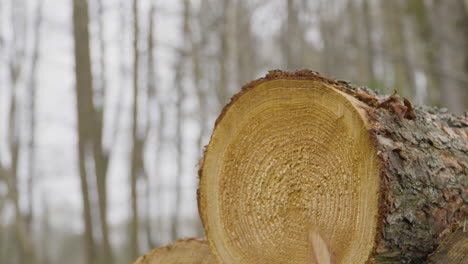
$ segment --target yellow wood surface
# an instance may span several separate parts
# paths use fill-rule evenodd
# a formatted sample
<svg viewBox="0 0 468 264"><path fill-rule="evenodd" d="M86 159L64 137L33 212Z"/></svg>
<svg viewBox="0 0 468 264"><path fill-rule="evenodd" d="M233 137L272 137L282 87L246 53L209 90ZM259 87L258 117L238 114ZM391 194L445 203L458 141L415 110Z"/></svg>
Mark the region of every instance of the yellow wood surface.
<svg viewBox="0 0 468 264"><path fill-rule="evenodd" d="M147 254L137 259L133 264L216 264L215 260L212 255L206 240L190 238L190 239L179 240L170 245L158 248L153 250Z"/></svg>
<svg viewBox="0 0 468 264"><path fill-rule="evenodd" d="M314 228L328 244L329 254L334 256L336 263L363 263L368 260L375 243L378 220L379 178L379 164L376 157L376 152L368 133L368 120L360 102L326 82L319 80L284 78L278 78L256 83L233 98L232 103L226 107L218 120L206 151L200 174L199 199L199 209L212 251L221 263L251 263L290 264L311 263L309 229Z"/></svg>

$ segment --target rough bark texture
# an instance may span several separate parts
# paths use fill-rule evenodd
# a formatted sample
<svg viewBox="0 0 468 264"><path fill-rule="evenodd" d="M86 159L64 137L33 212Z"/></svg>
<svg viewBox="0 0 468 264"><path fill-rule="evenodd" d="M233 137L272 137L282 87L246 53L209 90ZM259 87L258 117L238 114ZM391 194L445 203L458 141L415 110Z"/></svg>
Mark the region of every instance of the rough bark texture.
<svg viewBox="0 0 468 264"><path fill-rule="evenodd" d="M381 165L381 177L378 233L375 239L374 251L368 261L370 263L424 263L427 257L450 232L451 225L462 221L468 214L468 144L468 115L455 116L442 109L423 107L414 108L408 100L395 94L385 98L378 95L366 88L355 87L346 82L333 80L312 71L303 70L293 73L272 71L265 77L244 86L241 92L234 96L218 117L215 127L229 108L241 96L261 83L276 79L292 79L320 81L331 85L338 90L352 96L360 101L359 107L363 109L370 124L369 135L373 139ZM201 166L200 177L203 177L203 166Z"/></svg>
<svg viewBox="0 0 468 264"><path fill-rule="evenodd" d="M429 264L458 263L456 264L468 263L468 230L464 227L460 227L453 232L448 238L444 240L434 253L431 254L428 261Z"/></svg>
<svg viewBox="0 0 468 264"><path fill-rule="evenodd" d="M427 255L432 252L449 231L451 223L462 221L468 215L468 194L467 190L468 182L468 155L467 137L468 127L467 116L456 117L443 110L428 108L415 108L415 120L399 119L393 112L382 110L373 111L373 128L370 132L374 138L382 161L382 178L387 189L382 201L386 212L382 216L383 229L380 244L377 250L376 260L398 263L422 263Z"/></svg>

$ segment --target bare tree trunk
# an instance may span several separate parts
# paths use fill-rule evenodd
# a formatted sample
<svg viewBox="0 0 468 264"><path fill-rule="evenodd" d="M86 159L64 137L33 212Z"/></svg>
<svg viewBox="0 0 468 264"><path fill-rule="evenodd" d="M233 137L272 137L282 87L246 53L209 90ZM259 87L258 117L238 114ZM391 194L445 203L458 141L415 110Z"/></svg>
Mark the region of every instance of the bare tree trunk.
<svg viewBox="0 0 468 264"><path fill-rule="evenodd" d="M83 204L85 228L85 234L84 246L86 250L86 263L90 264L95 263L96 254L95 253L95 242L93 236L93 230L92 217L88 185L89 187L86 165L86 157L87 151L90 146L88 140L90 136L90 129L88 119L94 117L94 109L92 99L92 77L90 53L89 40L89 29L88 4L86 0L73 0L73 22L75 65L76 87L78 130L78 146L79 166Z"/></svg>
<svg viewBox="0 0 468 264"><path fill-rule="evenodd" d="M11 250L12 245L13 243L12 242L14 239L11 234L10 226L6 225L5 228L2 233L0 248L1 252L0 253L2 257L2 261L3 260L7 263L14 263L13 258L13 250Z"/></svg>
<svg viewBox="0 0 468 264"><path fill-rule="evenodd" d="M463 102L468 99L468 94L466 91L466 80L468 80L468 48L468 39L467 34L468 14L465 10L462 1L456 0L448 0L446 1L430 1L432 14L431 19L432 39L437 51L435 55L436 62L439 66L438 72L442 72L441 79L441 85L442 89L441 93L442 105L446 106L455 113L461 113L466 110Z"/></svg>
<svg viewBox="0 0 468 264"><path fill-rule="evenodd" d="M14 206L15 216L15 226L17 237L21 247L22 254L19 256L29 263L33 264L37 263L34 247L32 243L30 233L28 232L25 220L22 214L19 202L20 198L20 194L18 188L18 176L19 154L20 144L18 115L16 99L16 91L17 87L16 84L17 80L15 76L12 80L12 85L13 89L11 99L9 122L10 134L10 146L11 163L9 173L9 193Z"/></svg>
<svg viewBox="0 0 468 264"><path fill-rule="evenodd" d="M182 189L181 187L183 171L183 150L182 152L183 139L182 126L184 119L183 103L185 99L185 93L183 84L184 76L184 70L186 55L188 51L188 45L191 45L190 40L190 5L189 1L184 0L183 19L183 27L182 31L184 35L184 42L181 53L179 55L176 65L175 83L177 95L175 104L176 112L176 130L175 134L176 156L176 162L175 183L175 196L173 214L171 224L171 235L174 240L179 236L178 232L180 220Z"/></svg>
<svg viewBox="0 0 468 264"><path fill-rule="evenodd" d="M150 124L151 110L150 103L156 103L156 94L155 79L154 75L156 74L154 67L154 45L155 47L154 38L154 18L156 14L156 9L153 0L150 5L149 17L147 49L148 49L147 60L148 67L147 86L148 103L146 107L147 107L147 124L145 136L146 138L149 134ZM150 248L155 248L155 243L152 238L151 209L152 209L151 196L151 182L147 173L145 173L146 187L146 224L145 222L147 243ZM161 142L157 142L158 146Z"/></svg>
<svg viewBox="0 0 468 264"><path fill-rule="evenodd" d="M206 106L206 93L204 88L201 83L202 75L202 69L200 54L200 45L195 39L192 25L196 23L199 26L200 16L203 15L201 11L192 19L196 20L191 22L186 19L184 25L184 33L190 46L191 62L191 67L193 78L193 82L195 86L196 90L198 104L199 110L198 117L199 115L199 121L200 129L197 141L197 147L201 149L203 144L203 139L206 132L207 111ZM184 0L184 10L189 13L184 15L191 17L192 11L190 1Z"/></svg>
<svg viewBox="0 0 468 264"><path fill-rule="evenodd" d="M293 58L292 51L293 47L293 43L291 42L295 41L292 37L292 31L294 15L295 13L293 9L293 1L291 0L287 0L286 9L287 16L286 23L284 26L286 29L282 43L283 44L284 58L284 64L287 70L295 70L295 67L292 62Z"/></svg>
<svg viewBox="0 0 468 264"><path fill-rule="evenodd" d="M177 93L177 97L175 105L176 111L176 130L175 134L176 154L176 168L174 178L174 196L175 194L173 213L171 223L171 233L172 239L178 238L178 232L180 216L181 198L181 181L183 170L183 157L182 148L183 138L182 131L183 115L182 103L185 96L182 84L183 74L184 56L180 54L176 67L175 84Z"/></svg>
<svg viewBox="0 0 468 264"><path fill-rule="evenodd" d="M99 211L102 234L103 246L104 253L103 256L103 260L107 263L113 263L113 257L112 248L109 239L109 231L107 215L107 172L109 160L109 153L104 150L103 142L102 142L104 122L104 115L106 104L106 93L107 89L105 56L106 50L104 34L105 30L104 25L104 19L103 15L104 9L102 0L98 0L98 17L100 60L100 77L101 85L100 89L102 105L96 109L95 125L93 127L93 148L95 167L95 172L97 187L99 206ZM94 104L93 107L97 107Z"/></svg>
<svg viewBox="0 0 468 264"><path fill-rule="evenodd" d="M139 220L138 203L137 184L139 169L138 163L141 159L140 154L140 142L138 132L138 115L139 89L138 85L139 75L139 52L138 47L139 43L138 12L138 0L133 0L132 13L133 11L133 60L134 58L133 67L133 87L132 126L132 138L133 146L132 150L131 169L130 182L131 180L131 204L132 211L130 232L131 238L131 257L136 258L139 254Z"/></svg>
<svg viewBox="0 0 468 264"><path fill-rule="evenodd" d="M46 241L48 237L49 238L51 233L50 222L50 217L49 219L50 212L49 205L46 199L42 199L43 209L44 207L42 218L41 229L41 233L43 241ZM47 244L48 243L42 243L41 246L40 250L41 254L41 263L44 264L48 264L52 263L51 260L50 253L50 249Z"/></svg>
<svg viewBox="0 0 468 264"><path fill-rule="evenodd" d="M157 131L157 139L158 144L155 150L156 154L155 164L157 165L156 169L156 173L160 173L162 171L157 168L162 164L161 162L163 154L164 140L165 142L164 128L166 125L166 119L164 109L164 105L163 100L158 98L155 103L156 103L156 107L159 117ZM156 239L156 243L160 243L162 235L163 225L162 215L161 211L157 211L158 213L156 219L158 219L156 229L161 232ZM157 199L155 207L158 208L162 208L161 193L161 186L159 182L155 185L157 195Z"/></svg>
<svg viewBox="0 0 468 264"><path fill-rule="evenodd" d="M164 128L166 125L164 108L164 98L162 98L162 94L159 94L156 86L154 52L155 43L154 42L154 35L148 38L151 43L148 43L149 49L148 59L150 59L148 69L150 75L148 79L148 88L152 95L151 95L153 102L152 106L153 112L158 114L153 120L156 132L156 136L155 159L156 168L155 172L156 174L155 178L159 181L156 182L156 201L154 207L158 209L162 207L159 184L160 177L159 176L160 171L159 168L161 164L161 158L163 155L163 150L165 139L164 132ZM151 18L150 25L151 23L150 30L151 34L154 34L154 20L156 13L156 8L153 2L150 12ZM161 231L162 229L161 212L159 209L156 213L158 220L156 230ZM160 243L162 234L160 233L155 240L148 241L152 247ZM148 224L148 228L152 226ZM149 229L147 232L151 232ZM151 235L147 236L151 238Z"/></svg>
<svg viewBox="0 0 468 264"><path fill-rule="evenodd" d="M34 24L34 43L31 63L30 82L29 86L30 90L29 109L29 129L28 156L28 199L28 211L29 215L27 217L26 224L30 233L32 229L32 223L34 215L33 209L34 195L35 193L33 188L35 180L36 170L35 166L36 162L36 140L35 136L36 130L36 101L37 79L37 66L39 59L39 52L41 45L41 35L42 13L43 0L40 0L37 5L36 12L36 20Z"/></svg>
<svg viewBox="0 0 468 264"><path fill-rule="evenodd" d="M218 101L221 106L228 102L229 96L230 96L228 86L228 66L227 68L228 61L229 47L228 43L229 39L228 24L228 13L230 6L232 0L221 0L222 11L220 19L223 22L220 26L219 36L220 40L220 45L219 50L217 55L218 59L219 74L218 85L217 91Z"/></svg>
<svg viewBox="0 0 468 264"><path fill-rule="evenodd" d="M15 221L14 226L19 246L20 252L18 256L21 261L36 264L37 262L36 254L29 230L24 216L21 211L20 204L21 194L19 191L19 173L18 175L20 156L20 147L26 143L21 142L21 123L20 118L21 114L18 108L18 100L17 95L19 88L19 80L25 66L25 61L26 47L25 43L26 29L26 14L21 12L24 8L24 3L11 2L12 11L11 20L13 29L12 44L14 49L7 65L8 67L11 87L10 104L8 120L8 151L10 155L10 167L2 169L4 174L10 199L13 204Z"/></svg>
<svg viewBox="0 0 468 264"><path fill-rule="evenodd" d="M334 65L333 61L335 57L333 48L333 44L334 40L333 39L332 34L335 30L335 26L331 22L327 20L327 15L326 15L329 11L330 7L328 1L325 3L320 2L319 7L319 11L322 15L320 17L319 27L322 41L323 41L323 49L321 59L321 65L324 71L329 74L331 73Z"/></svg>
<svg viewBox="0 0 468 264"><path fill-rule="evenodd" d="M375 74L374 65L374 48L372 39L373 29L372 23L373 23L372 19L372 15L370 10L370 6L369 0L363 0L362 6L362 10L364 19L365 35L366 43L367 57L366 55L368 74L368 78L367 82L371 87L375 85L376 78Z"/></svg>
<svg viewBox="0 0 468 264"><path fill-rule="evenodd" d="M2 214L4 203L5 202L3 198L4 197L0 197L0 225L2 225L2 227L0 230L0 259L5 260L3 261L8 261L7 258L6 250L5 245L8 244L7 239L7 234L8 230L5 226L2 220ZM1 174L1 170L0 172Z"/></svg>
<svg viewBox="0 0 468 264"><path fill-rule="evenodd" d="M414 97L417 104L421 104L425 99L427 94L426 90L418 89L415 82L416 60L415 44L418 36L418 34L411 34L411 29L413 24L407 11L405 5L406 1L396 0L398 1L381 1L380 6L381 12L385 15L384 22L384 27L388 32L388 38L383 41L389 45L378 51L382 52L384 57L389 59L389 64L393 71L393 88L399 91L409 93L408 89L404 89L408 87L414 90L413 99ZM417 4L414 0L411 4Z"/></svg>
<svg viewBox="0 0 468 264"><path fill-rule="evenodd" d="M158 123L156 124L157 128L156 131L157 135L156 139L157 143L157 147L155 148L156 156L155 160L157 177L158 177L160 172L159 167L162 163L161 163L164 151L163 149L165 145L164 143L166 138L164 134L164 129L166 125L166 118L164 108L164 99L161 99L162 96L159 93L155 101L155 109L158 114ZM162 233L163 220L161 211L159 210L156 217L159 221L157 223L156 229L161 232L158 235L156 239L156 243L159 244L161 240ZM161 187L160 182L157 182L155 186L157 197L156 195L157 200L155 203L155 208L162 208L161 193Z"/></svg>
<svg viewBox="0 0 468 264"><path fill-rule="evenodd" d="M238 0L235 4L235 23L236 25L235 40L237 43L236 47L237 69L237 86L241 86L254 78L255 69L257 68L256 61L256 56L254 50L255 41L251 29L252 20L251 18L253 10L246 6L245 1Z"/></svg>
<svg viewBox="0 0 468 264"><path fill-rule="evenodd" d="M287 0L286 7L286 11L287 17L282 40L282 46L284 53L284 64L287 70L296 70L303 67L302 55L303 51L302 42L302 38L305 32L302 32L298 16L298 11L294 4L294 0Z"/></svg>

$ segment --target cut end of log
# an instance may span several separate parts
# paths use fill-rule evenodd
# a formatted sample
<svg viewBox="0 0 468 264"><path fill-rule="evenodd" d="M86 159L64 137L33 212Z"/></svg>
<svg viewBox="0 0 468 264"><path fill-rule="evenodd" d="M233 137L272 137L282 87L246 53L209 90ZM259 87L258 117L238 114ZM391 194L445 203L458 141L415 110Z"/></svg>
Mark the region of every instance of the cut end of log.
<svg viewBox="0 0 468 264"><path fill-rule="evenodd" d="M149 253L137 259L133 264L215 264L216 262L213 256L210 251L209 247L206 240L202 239L188 238L190 239L185 239L176 241L170 245L154 249Z"/></svg>
<svg viewBox="0 0 468 264"><path fill-rule="evenodd" d="M247 85L225 108L217 121L200 170L199 209L212 250L220 263L317 263L317 258L333 259L338 263L365 263L370 257L374 248L379 221L380 169L375 148L368 132L369 127L365 104L345 92L331 80L313 72L299 72L294 74L281 72L271 72L267 77Z"/></svg>

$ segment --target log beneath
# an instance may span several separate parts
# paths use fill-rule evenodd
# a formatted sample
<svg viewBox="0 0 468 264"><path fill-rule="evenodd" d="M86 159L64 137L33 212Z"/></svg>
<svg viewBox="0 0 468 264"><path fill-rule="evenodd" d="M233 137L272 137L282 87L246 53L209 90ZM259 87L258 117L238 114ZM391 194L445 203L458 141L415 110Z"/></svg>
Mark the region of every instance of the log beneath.
<svg viewBox="0 0 468 264"><path fill-rule="evenodd" d="M430 255L428 263L431 264L441 264L454 263L461 264L468 263L468 230L465 223L465 227L460 227L454 231L450 236L441 243L435 252Z"/></svg>
<svg viewBox="0 0 468 264"><path fill-rule="evenodd" d="M215 264L216 262L213 256L210 251L209 247L206 240L202 239L188 238L190 239L177 240L173 244L166 246L154 249L149 253L137 259L133 264Z"/></svg>
<svg viewBox="0 0 468 264"><path fill-rule="evenodd" d="M335 263L422 263L448 233L451 224L468 216L468 116L454 116L442 110L424 107L414 108L408 100L401 100L397 94L384 98L367 89L354 87L345 82L333 80L311 71L288 72L272 71L267 76L245 86L222 111L217 120L200 169L200 183L198 193L199 212L213 253L220 263L314 263L310 232L318 232L325 243Z"/></svg>

